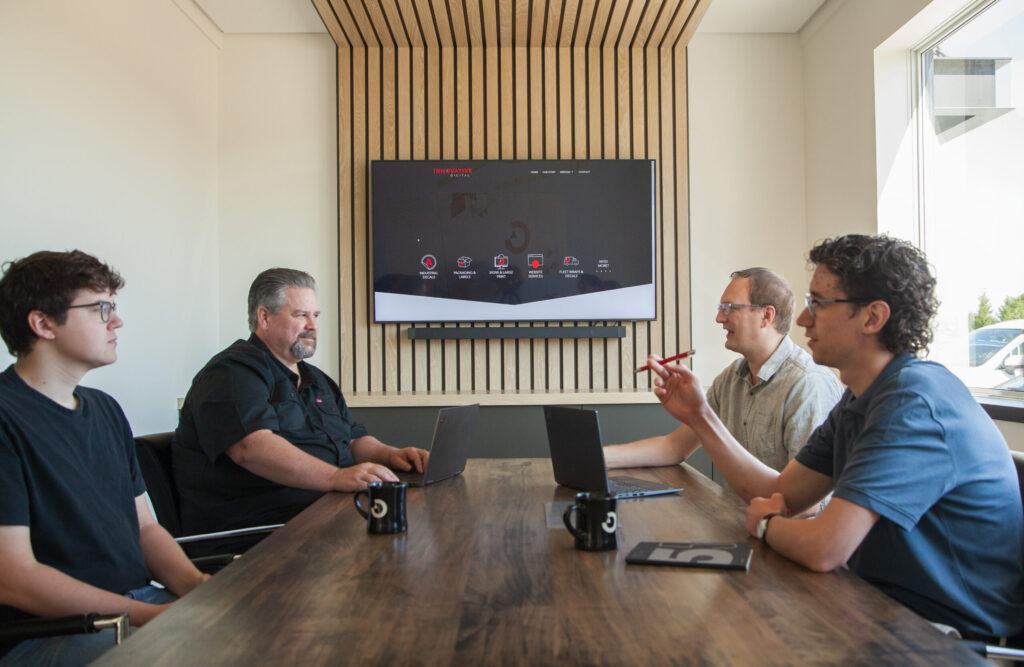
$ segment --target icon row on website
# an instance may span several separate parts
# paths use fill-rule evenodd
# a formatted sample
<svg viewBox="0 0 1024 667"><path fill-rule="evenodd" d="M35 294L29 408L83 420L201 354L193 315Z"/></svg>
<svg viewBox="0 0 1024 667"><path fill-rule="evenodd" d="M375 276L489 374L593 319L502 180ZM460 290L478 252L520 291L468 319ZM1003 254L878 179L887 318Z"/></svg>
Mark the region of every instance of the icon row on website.
<svg viewBox="0 0 1024 667"><path fill-rule="evenodd" d="M528 267L533 270L540 269L544 264L544 258L543 254L528 254L527 259ZM509 257L503 253L499 253L493 257L493 265L495 268L504 269L509 267ZM420 262L423 267L428 270L434 270L437 266L437 260L435 256L431 254L427 254L422 257ZM461 269L466 269L471 267L473 261L471 257L465 256L460 256L457 260L457 266ZM562 258L561 265L567 267L579 265L579 259L573 256L566 255Z"/></svg>

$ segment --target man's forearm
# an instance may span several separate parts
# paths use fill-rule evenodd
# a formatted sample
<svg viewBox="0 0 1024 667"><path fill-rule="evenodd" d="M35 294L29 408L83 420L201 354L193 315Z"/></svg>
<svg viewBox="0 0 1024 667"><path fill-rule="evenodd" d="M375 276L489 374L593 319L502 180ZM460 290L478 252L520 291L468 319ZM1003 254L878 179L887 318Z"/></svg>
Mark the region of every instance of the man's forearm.
<svg viewBox="0 0 1024 667"><path fill-rule="evenodd" d="M714 464L729 486L747 502L754 497L768 497L777 490L778 472L764 464L743 447L728 430L711 408L706 405L700 416L690 426Z"/></svg>
<svg viewBox="0 0 1024 667"><path fill-rule="evenodd" d="M56 616L95 612L103 614L129 613L131 625L142 626L162 611L164 607L138 601L95 587L69 576L54 568L38 563L6 569L0 577L0 602L38 616Z"/></svg>
<svg viewBox="0 0 1024 667"><path fill-rule="evenodd" d="M821 572L829 572L843 563L831 558L827 546L821 543L817 522L813 519L787 518L779 515L770 519L764 540L773 550L814 571Z"/></svg>
<svg viewBox="0 0 1024 667"><path fill-rule="evenodd" d="M845 500L836 498L816 518L804 519L776 516L770 519L764 537L766 543L774 550L814 571L827 572L839 567L849 559L879 518L877 513ZM748 509L748 529L754 534L754 527L765 506L765 499L756 499Z"/></svg>
<svg viewBox="0 0 1024 667"><path fill-rule="evenodd" d="M607 468L650 467L676 465L688 458L700 444L693 432L684 426L674 432L666 435L649 438L621 445L609 445L603 449Z"/></svg>
<svg viewBox="0 0 1024 667"><path fill-rule="evenodd" d="M349 446L355 462L360 463L370 462L385 465L389 464L392 455L397 449L382 442L372 435L365 435L351 441Z"/></svg>
<svg viewBox="0 0 1024 667"><path fill-rule="evenodd" d="M154 523L140 528L140 544L147 567L154 579L178 596L183 596L209 577L195 567L169 533L159 524Z"/></svg>
<svg viewBox="0 0 1024 667"><path fill-rule="evenodd" d="M267 430L250 434L226 450L226 454L237 464L254 474L285 486L320 491L331 491L338 487L339 468L302 451L283 438Z"/></svg>

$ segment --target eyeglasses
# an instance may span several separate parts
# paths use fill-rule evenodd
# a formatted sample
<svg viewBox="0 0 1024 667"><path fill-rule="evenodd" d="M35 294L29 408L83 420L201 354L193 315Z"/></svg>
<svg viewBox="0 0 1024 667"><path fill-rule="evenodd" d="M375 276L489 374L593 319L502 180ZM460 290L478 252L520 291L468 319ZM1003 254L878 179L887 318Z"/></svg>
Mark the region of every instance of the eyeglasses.
<svg viewBox="0 0 1024 667"><path fill-rule="evenodd" d="M816 318L815 305L835 303L852 303L863 304L870 303L870 301L861 299L820 299L814 298L809 294L805 294L805 304L812 318Z"/></svg>
<svg viewBox="0 0 1024 667"><path fill-rule="evenodd" d="M110 321L112 313L116 311L116 303L114 302L101 300L89 303L68 306L69 309L76 308L84 308L97 307L101 322L106 324Z"/></svg>
<svg viewBox="0 0 1024 667"><path fill-rule="evenodd" d="M732 310L742 308L764 308L769 304L747 304L723 302L717 305L717 310L723 312L728 316Z"/></svg>

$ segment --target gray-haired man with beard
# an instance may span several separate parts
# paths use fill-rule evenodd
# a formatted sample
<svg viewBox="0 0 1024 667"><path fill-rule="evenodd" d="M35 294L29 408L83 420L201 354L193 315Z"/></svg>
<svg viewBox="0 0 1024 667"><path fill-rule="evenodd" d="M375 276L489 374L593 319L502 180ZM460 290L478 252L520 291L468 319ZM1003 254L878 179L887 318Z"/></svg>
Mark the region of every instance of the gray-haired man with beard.
<svg viewBox="0 0 1024 667"><path fill-rule="evenodd" d="M250 287L248 302L249 327L252 333L248 340L239 340L213 357L196 376L182 408L172 450L175 477L181 504L182 528L190 534L287 521L326 491L357 491L371 482L397 480L391 469L423 471L429 453L414 447L399 449L380 442L352 418L338 385L316 367L303 360L315 354L319 314L315 279L299 270L276 268L260 273Z"/></svg>

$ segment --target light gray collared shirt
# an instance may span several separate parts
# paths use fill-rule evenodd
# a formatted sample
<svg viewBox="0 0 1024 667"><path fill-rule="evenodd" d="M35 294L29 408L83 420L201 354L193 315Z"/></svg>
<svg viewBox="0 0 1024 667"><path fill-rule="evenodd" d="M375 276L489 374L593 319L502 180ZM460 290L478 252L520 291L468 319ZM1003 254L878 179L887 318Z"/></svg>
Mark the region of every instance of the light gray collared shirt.
<svg viewBox="0 0 1024 667"><path fill-rule="evenodd" d="M707 393L708 401L730 432L744 447L767 465L780 472L806 443L812 431L823 422L842 394L842 386L831 369L815 364L809 354L786 336L758 372L758 385L752 386L749 381L750 369L743 357L731 364L716 377Z"/></svg>

